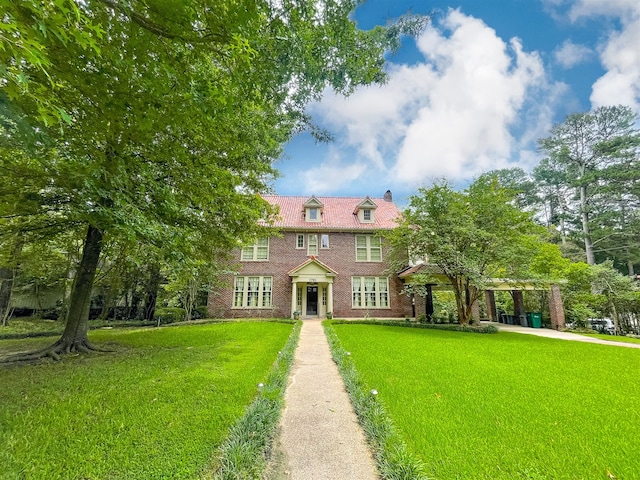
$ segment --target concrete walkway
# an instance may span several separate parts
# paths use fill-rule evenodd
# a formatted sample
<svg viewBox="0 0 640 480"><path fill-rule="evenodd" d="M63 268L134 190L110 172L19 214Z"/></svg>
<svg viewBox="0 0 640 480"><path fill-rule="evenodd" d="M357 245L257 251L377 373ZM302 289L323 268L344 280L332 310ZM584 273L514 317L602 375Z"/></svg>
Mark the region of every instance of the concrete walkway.
<svg viewBox="0 0 640 480"><path fill-rule="evenodd" d="M520 333L552 338L589 343L603 344L604 345L625 347L630 348L640 348L640 344L605 340L569 332L557 331L552 329L542 328L534 328L524 327L517 325L513 325L491 322L490 324L495 326L501 331Z"/></svg>
<svg viewBox="0 0 640 480"><path fill-rule="evenodd" d="M275 446L274 459L267 469L267 479L316 480L374 480L379 478L373 457L367 445L364 434L359 425L336 365L332 360L329 345L319 320L304 320L285 396L285 406L280 423L280 430Z"/></svg>

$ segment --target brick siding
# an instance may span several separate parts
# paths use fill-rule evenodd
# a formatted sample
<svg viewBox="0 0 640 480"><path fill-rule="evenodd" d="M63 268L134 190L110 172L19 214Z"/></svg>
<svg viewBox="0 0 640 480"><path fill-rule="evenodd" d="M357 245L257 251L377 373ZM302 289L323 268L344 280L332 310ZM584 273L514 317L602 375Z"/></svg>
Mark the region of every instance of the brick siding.
<svg viewBox="0 0 640 480"><path fill-rule="evenodd" d="M285 232L283 237L270 237L269 261L239 261L238 275L273 276L272 295L272 308L264 309L242 309L232 308L233 300L233 275L224 278L224 286L210 292L208 304L210 315L223 318L248 317L289 317L291 312L292 282L288 273L310 258L307 254L307 232ZM333 285L333 318L356 318L361 317L388 318L403 317L411 314L411 299L406 295L399 295L404 283L394 275L389 275L389 308L352 308L351 276L387 276L385 272L387 265L383 262L356 262L355 233L339 232L316 232L319 242L321 233L329 233L329 249L318 249L317 259L337 273ZM305 233L305 249L296 249L296 233ZM239 250L234 257L240 258ZM383 247L383 261L386 252Z"/></svg>

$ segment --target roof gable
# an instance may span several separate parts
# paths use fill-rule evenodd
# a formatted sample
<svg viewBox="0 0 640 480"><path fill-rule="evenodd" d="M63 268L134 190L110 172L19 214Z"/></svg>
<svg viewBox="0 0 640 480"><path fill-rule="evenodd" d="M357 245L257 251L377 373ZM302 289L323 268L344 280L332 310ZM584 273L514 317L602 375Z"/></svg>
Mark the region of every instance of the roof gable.
<svg viewBox="0 0 640 480"><path fill-rule="evenodd" d="M313 195L302 205L306 208L322 207L323 205L321 201L314 195Z"/></svg>
<svg viewBox="0 0 640 480"><path fill-rule="evenodd" d="M361 209L377 209L377 205L368 195L362 202L357 205L356 210L357 211Z"/></svg>
<svg viewBox="0 0 640 480"><path fill-rule="evenodd" d="M319 275L334 276L338 274L335 271L312 256L312 257L298 266L288 272L288 275L293 277L303 275Z"/></svg>

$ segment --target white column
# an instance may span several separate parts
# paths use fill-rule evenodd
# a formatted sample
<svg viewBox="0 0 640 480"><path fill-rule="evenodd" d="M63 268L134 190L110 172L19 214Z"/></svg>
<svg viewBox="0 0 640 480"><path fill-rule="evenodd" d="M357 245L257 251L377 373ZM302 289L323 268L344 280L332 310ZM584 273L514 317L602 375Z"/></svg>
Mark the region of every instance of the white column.
<svg viewBox="0 0 640 480"><path fill-rule="evenodd" d="M328 312L334 313L333 308L333 286L332 282L328 282L327 301L327 305L326 307Z"/></svg>
<svg viewBox="0 0 640 480"><path fill-rule="evenodd" d="M291 318L293 318L293 312L296 311L297 305L297 283L296 281L292 281L292 287L291 308Z"/></svg>

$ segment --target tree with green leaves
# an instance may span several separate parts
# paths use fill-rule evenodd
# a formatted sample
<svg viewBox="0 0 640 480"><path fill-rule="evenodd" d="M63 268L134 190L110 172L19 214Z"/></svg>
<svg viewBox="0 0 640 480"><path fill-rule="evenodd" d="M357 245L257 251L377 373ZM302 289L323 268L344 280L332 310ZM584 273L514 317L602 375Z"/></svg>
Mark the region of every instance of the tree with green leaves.
<svg viewBox="0 0 640 480"><path fill-rule="evenodd" d="M627 276L621 274L614 268L612 262L606 262L606 263L595 265L591 267L592 282L592 287L596 293L598 293L604 297L606 307L613 320L615 329L615 334L620 336L621 332L619 314L617 304L635 290L634 282Z"/></svg>
<svg viewBox="0 0 640 480"><path fill-rule="evenodd" d="M357 86L385 80L384 53L399 44L400 34L420 32L426 19L411 16L385 28L360 31L350 17L359 2L336 0L274 1L236 0L155 0L147 1L91 0L75 4L79 15L90 23L71 23L69 35L89 35L91 48L55 34L39 35L35 42L49 61L44 69L36 62L24 62L20 68L26 84L39 94L15 96L1 85L4 104L0 126L0 208L1 230L40 231L53 235L72 228L84 233L83 255L76 268L64 333L57 343L27 358L46 355L56 358L64 352L86 352L94 349L87 337L88 313L96 272L105 241L113 239L152 245L172 255L190 255L199 260L214 260L214 253L231 249L261 233L257 220L271 217L272 209L260 196L276 173L271 163L292 134L309 125L304 106L329 87L347 95ZM22 15L20 2L10 2L6 17L15 37L25 36L33 30L34 14ZM65 114L66 124L42 122L41 97ZM3 50L2 65L9 65L19 61L14 50ZM50 6L60 8L65 2L55 0Z"/></svg>
<svg viewBox="0 0 640 480"><path fill-rule="evenodd" d="M4 80L0 88L0 108L6 116L11 101L27 96L34 104L38 120L47 125L70 121L70 117L56 97L50 94L51 90L62 86L56 84L57 79L49 73L57 60L53 55L50 45L54 42L66 47L73 45L89 54L98 52L97 44L103 32L98 24L94 23L78 3L72 0L8 0L3 2L2 15L0 22L0 74ZM43 76L46 81L32 81L34 70Z"/></svg>
<svg viewBox="0 0 640 480"><path fill-rule="evenodd" d="M529 271L529 265L542 244L541 235L545 230L533 223L531 214L524 212L514 205L514 191L500 186L495 176L483 175L462 192L456 191L446 182L437 183L430 188L421 188L418 194L411 197L409 207L404 210L401 223L389 236L391 248L392 269L398 271L407 265L407 252L413 257L425 259L428 265L435 267L435 273L444 275L451 284L455 295L458 318L461 324L469 324L471 317L472 306L490 278L526 278ZM422 274L413 280L418 284L430 283L430 274Z"/></svg>
<svg viewBox="0 0 640 480"><path fill-rule="evenodd" d="M640 147L640 132L635 126L636 116L629 107L620 106L598 107L590 112L570 114L562 124L554 126L549 137L539 140L540 149L548 156L545 165L545 176L557 185L570 187L577 200L558 200L575 204L582 238L584 244L587 263L592 265L596 263L596 244L611 233L601 228L603 216L607 216L613 206L608 200L614 190L624 198L624 204L636 206L638 198L635 185L640 179L639 157ZM617 227L625 226L619 221L623 216L618 215ZM629 237L623 242L629 246ZM629 215L629 207L624 214ZM601 211L598 206L606 208Z"/></svg>

